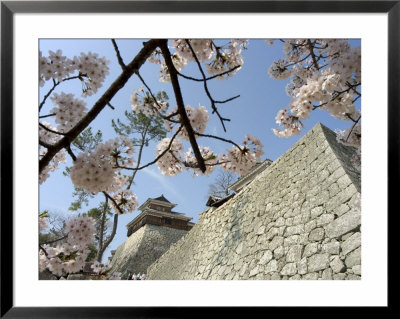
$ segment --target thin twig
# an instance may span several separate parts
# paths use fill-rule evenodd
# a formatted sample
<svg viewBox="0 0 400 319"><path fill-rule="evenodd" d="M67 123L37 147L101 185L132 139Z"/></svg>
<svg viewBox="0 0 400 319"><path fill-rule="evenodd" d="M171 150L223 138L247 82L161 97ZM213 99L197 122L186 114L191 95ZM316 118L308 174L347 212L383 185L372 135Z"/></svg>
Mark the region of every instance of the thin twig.
<svg viewBox="0 0 400 319"><path fill-rule="evenodd" d="M176 69L171 58L171 55L167 45L167 40L163 41L165 42L161 42L160 47L167 67L170 75L171 81L175 95L178 110L180 117L181 122L185 128L191 145L195 156L199 164L200 170L204 173L206 169L204 162L195 137L194 132L187 115L184 104L182 94L179 83Z"/></svg>
<svg viewBox="0 0 400 319"><path fill-rule="evenodd" d="M111 39L113 45L116 52L117 57L118 61L118 62L123 70L125 70L126 66L124 62L123 61L122 57L121 57L119 49L116 43L115 39Z"/></svg>

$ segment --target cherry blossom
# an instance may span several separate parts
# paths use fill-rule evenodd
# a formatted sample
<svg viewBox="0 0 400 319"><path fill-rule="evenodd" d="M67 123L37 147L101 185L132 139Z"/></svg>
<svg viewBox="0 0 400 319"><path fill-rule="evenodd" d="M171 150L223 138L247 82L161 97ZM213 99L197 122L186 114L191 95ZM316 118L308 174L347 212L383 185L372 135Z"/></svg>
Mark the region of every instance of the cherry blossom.
<svg viewBox="0 0 400 319"><path fill-rule="evenodd" d="M51 98L52 102L58 106L50 110L50 114L51 113L55 114L55 121L58 125L57 127L58 131L63 132L67 132L75 126L79 121L85 115L87 110L85 102L79 99L75 99L73 94L68 94L61 92L60 94L54 93Z"/></svg>
<svg viewBox="0 0 400 319"><path fill-rule="evenodd" d="M165 150L169 150L157 161L157 165L163 175L168 176L174 176L180 173L184 170L183 163L182 165L183 160L181 152L183 151L183 144L180 140L176 139L173 140L171 144L171 138L163 138L158 144L156 148L156 157L160 156Z"/></svg>

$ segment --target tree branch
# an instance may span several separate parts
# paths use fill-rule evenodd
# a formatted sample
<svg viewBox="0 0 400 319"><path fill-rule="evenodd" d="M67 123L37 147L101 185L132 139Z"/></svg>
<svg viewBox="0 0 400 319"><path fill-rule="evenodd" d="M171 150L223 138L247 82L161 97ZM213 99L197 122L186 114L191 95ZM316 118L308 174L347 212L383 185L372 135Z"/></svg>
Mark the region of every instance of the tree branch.
<svg viewBox="0 0 400 319"><path fill-rule="evenodd" d="M224 121L230 121L230 119L224 118L221 116L216 106L215 105L216 102L212 97L208 89L206 78L206 76L196 55L188 39L186 42L191 51L194 58L202 75L203 79L204 87L205 91L211 102L211 106L213 110L213 113L216 113L219 118L223 128L226 133L226 127L225 129ZM217 102L220 103L226 103L224 102ZM232 100L233 98L229 99Z"/></svg>
<svg viewBox="0 0 400 319"><path fill-rule="evenodd" d="M97 101L89 112L79 121L75 127L68 132L68 135L61 139L58 143L54 145L54 148L50 149L40 161L39 164L39 173L46 167L57 152L68 145L91 123L115 95L126 83L132 75L134 73L144 64L146 60L160 43L159 39L154 39L145 43L142 49L132 61L126 67L120 75Z"/></svg>
<svg viewBox="0 0 400 319"><path fill-rule="evenodd" d="M126 66L124 62L123 61L122 57L121 57L119 49L116 43L115 39L111 39L113 45L116 52L117 57L118 61L118 62L120 65L123 71L124 69L125 71Z"/></svg>
<svg viewBox="0 0 400 319"><path fill-rule="evenodd" d="M188 118L184 105L183 99L178 79L177 72L173 64L167 44L167 39L166 41L161 42L159 46L161 50L167 67L170 75L171 81L174 91L181 122L185 128L196 159L198 161L200 170L204 173L206 169L205 164L198 146L193 129Z"/></svg>

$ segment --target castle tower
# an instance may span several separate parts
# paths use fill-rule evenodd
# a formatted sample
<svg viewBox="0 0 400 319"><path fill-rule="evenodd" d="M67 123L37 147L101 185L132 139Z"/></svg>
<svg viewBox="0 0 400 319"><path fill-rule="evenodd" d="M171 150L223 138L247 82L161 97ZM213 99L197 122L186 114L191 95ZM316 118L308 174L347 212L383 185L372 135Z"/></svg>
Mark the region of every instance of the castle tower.
<svg viewBox="0 0 400 319"><path fill-rule="evenodd" d="M162 195L160 197L147 199L145 203L138 208L142 212L127 225L128 230L127 235L128 237L135 232L144 225L148 224L184 230L188 231L193 227L193 223L188 222L193 218L188 217L181 213L173 212L172 209L177 205L170 202Z"/></svg>
<svg viewBox="0 0 400 319"><path fill-rule="evenodd" d="M191 218L182 213L179 213L171 210L177 205L169 201L162 195L156 198L149 198L137 209L142 212L136 217L126 226L128 230L127 233L128 239L118 247L113 256L111 262L112 267L111 272L122 272L122 279L126 278L129 272L134 273L147 273L147 268L161 256L166 251L192 228L194 224L190 222Z"/></svg>

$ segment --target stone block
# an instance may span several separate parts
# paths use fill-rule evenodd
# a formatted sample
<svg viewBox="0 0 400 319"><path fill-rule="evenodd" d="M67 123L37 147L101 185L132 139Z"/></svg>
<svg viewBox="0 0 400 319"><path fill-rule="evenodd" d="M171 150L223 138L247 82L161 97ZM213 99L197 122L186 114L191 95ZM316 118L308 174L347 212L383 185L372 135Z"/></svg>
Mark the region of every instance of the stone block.
<svg viewBox="0 0 400 319"><path fill-rule="evenodd" d="M297 273L297 268L296 263L287 263L282 269L280 273L281 273L281 275L293 276L294 275Z"/></svg>
<svg viewBox="0 0 400 319"><path fill-rule="evenodd" d="M311 243L307 245L306 245L303 253L303 257L307 257L311 256L317 252L318 252L318 243Z"/></svg>
<svg viewBox="0 0 400 319"><path fill-rule="evenodd" d="M348 268L352 268L353 266L360 265L361 263L361 247L359 247L348 255L347 256L345 260L345 263Z"/></svg>
<svg viewBox="0 0 400 319"><path fill-rule="evenodd" d="M325 232L323 228L317 228L313 230L309 233L308 239L310 242L319 241L320 241L324 238Z"/></svg>
<svg viewBox="0 0 400 319"><path fill-rule="evenodd" d="M330 238L337 238L357 228L361 223L361 216L360 211L352 210L336 219L326 226L325 225L325 229L326 235Z"/></svg>
<svg viewBox="0 0 400 319"><path fill-rule="evenodd" d="M291 247L290 248L286 255L286 261L289 262L297 262L301 260L303 247L302 245L295 245Z"/></svg>
<svg viewBox="0 0 400 319"><path fill-rule="evenodd" d="M306 274L308 272L307 265L307 258L303 258L297 265L298 273L302 275Z"/></svg>
<svg viewBox="0 0 400 319"><path fill-rule="evenodd" d="M270 261L273 257L273 255L271 251L270 250L266 250L268 251L265 251L259 262L259 264L264 265Z"/></svg>
<svg viewBox="0 0 400 319"><path fill-rule="evenodd" d="M271 251L275 250L278 246L282 246L283 244L284 238L280 236L275 236L271 242L270 242L268 247Z"/></svg>
<svg viewBox="0 0 400 319"><path fill-rule="evenodd" d="M337 241L333 241L322 245L322 251L328 253L332 255L338 255L340 251L340 243Z"/></svg>
<svg viewBox="0 0 400 319"><path fill-rule="evenodd" d="M348 253L361 246L361 234L360 232L356 232L347 239L341 244L342 253L345 255L349 254Z"/></svg>
<svg viewBox="0 0 400 319"><path fill-rule="evenodd" d="M346 268L344 264L340 258L338 256L334 256L331 260L330 262L330 266L334 272L334 273L338 273L343 272Z"/></svg>
<svg viewBox="0 0 400 319"><path fill-rule="evenodd" d="M278 265L276 260L274 259L272 260L265 266L264 273L266 274L270 273L275 272L278 270Z"/></svg>
<svg viewBox="0 0 400 319"><path fill-rule="evenodd" d="M329 265L329 255L325 253L326 254L316 254L308 258L308 271L311 272L322 270L328 267Z"/></svg>
<svg viewBox="0 0 400 319"><path fill-rule="evenodd" d="M306 274L303 276L302 277L303 280L318 280L319 275L317 274L319 273L313 272L315 273L310 273Z"/></svg>

